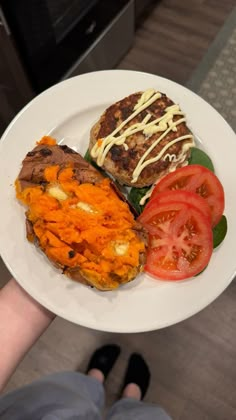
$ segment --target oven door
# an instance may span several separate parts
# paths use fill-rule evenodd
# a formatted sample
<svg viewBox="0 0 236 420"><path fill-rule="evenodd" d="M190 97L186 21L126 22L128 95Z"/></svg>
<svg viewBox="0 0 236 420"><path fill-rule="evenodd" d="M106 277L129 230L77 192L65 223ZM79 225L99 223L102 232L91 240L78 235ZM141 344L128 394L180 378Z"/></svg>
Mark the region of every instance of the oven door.
<svg viewBox="0 0 236 420"><path fill-rule="evenodd" d="M109 68L115 65L130 45L131 34L134 30L134 2L126 0L23 0L2 0L1 4L4 15L10 31L13 37L23 63L35 92L38 93L65 77L87 71ZM115 33L113 38L108 34L108 30L114 28ZM107 41L99 44L100 41L104 41L104 36ZM117 26L120 17L122 22ZM127 12L124 20L124 11Z"/></svg>

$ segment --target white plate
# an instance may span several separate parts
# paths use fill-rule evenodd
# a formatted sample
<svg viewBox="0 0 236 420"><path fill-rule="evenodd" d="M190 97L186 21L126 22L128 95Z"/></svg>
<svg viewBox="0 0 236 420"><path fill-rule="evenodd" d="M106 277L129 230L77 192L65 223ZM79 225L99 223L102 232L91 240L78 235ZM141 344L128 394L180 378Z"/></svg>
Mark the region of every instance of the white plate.
<svg viewBox="0 0 236 420"><path fill-rule="evenodd" d="M236 194L233 184L236 178L236 143L234 133L225 121L209 104L187 89L169 80L153 75L136 72L115 70L85 74L65 81L49 89L37 97L18 114L4 134L0 143L0 175L1 197L0 238L0 253L12 274L27 292L43 305L60 316L78 324L100 330L116 332L141 332L165 327L185 319L201 310L221 294L231 281L236 271L236 261L234 250L236 234ZM68 280L54 268L42 253L25 239L25 223L24 208L15 200L14 181L20 169L22 160L34 146L36 140L49 133L84 154L87 148L90 128L107 106L120 99L136 91L143 90L151 87L164 92L181 106L182 110L187 114L189 125L202 142L204 148L213 160L216 171L225 189L226 203L225 213L228 220L228 233L222 245L214 253L207 269L196 278L180 282L162 282L143 274L129 284L114 292L100 292Z"/></svg>

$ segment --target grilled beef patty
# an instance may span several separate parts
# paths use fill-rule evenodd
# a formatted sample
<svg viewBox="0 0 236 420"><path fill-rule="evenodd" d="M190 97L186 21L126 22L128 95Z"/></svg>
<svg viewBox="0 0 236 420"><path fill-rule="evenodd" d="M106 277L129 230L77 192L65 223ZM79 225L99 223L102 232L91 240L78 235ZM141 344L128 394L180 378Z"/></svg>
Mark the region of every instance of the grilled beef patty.
<svg viewBox="0 0 236 420"><path fill-rule="evenodd" d="M155 162L150 164L143 169L136 182L132 182L132 175L139 161L147 150L163 133L162 131L156 133L152 135L146 136L141 130L127 137L126 141L127 147L117 145L113 145L106 156L102 168L110 174L121 184L138 187L150 186L167 173L174 168L183 166L188 158L189 154L188 151L181 161L177 161L181 155L185 144L190 142L190 139L185 139L170 146L167 152L168 154L176 157L176 162L171 161L163 155L163 157ZM91 128L89 149L90 153L97 141L101 141L109 135L134 112L134 108L144 92L137 92L119 101L107 108L95 125ZM122 128L116 135L120 135L129 127L137 123L141 123L147 114L151 114L151 118L148 123L165 115L167 107L174 105L174 102L163 93L161 97L137 115ZM153 149L149 154L147 159L151 159L157 156L167 144L181 136L192 134L184 121L176 126L176 131L170 131ZM173 123L184 117L181 115L174 115Z"/></svg>

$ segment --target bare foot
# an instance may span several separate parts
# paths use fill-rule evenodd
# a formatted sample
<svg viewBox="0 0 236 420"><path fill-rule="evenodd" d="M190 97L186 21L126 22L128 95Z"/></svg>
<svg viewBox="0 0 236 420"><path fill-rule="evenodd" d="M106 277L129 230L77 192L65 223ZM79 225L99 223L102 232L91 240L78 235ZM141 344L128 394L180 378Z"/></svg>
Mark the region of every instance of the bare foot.
<svg viewBox="0 0 236 420"><path fill-rule="evenodd" d="M91 369L87 374L87 375L92 377L96 379L101 383L103 384L104 382L104 374L99 370L95 368Z"/></svg>
<svg viewBox="0 0 236 420"><path fill-rule="evenodd" d="M127 384L123 391L122 396L124 398L133 398L139 400L141 400L141 391L138 385L134 383Z"/></svg>

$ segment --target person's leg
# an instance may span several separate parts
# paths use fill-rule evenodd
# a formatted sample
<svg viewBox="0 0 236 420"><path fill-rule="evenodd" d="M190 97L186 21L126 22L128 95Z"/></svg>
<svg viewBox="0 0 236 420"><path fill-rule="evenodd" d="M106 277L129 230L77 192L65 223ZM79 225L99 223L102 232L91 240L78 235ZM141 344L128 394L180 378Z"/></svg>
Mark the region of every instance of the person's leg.
<svg viewBox="0 0 236 420"><path fill-rule="evenodd" d="M107 420L171 420L168 414L160 407L156 405L152 404L145 403L136 399L128 398L123 398L114 404L107 417Z"/></svg>
<svg viewBox="0 0 236 420"><path fill-rule="evenodd" d="M76 372L63 372L49 375L22 388L5 395L0 398L0 416L1 420L33 420L48 418L53 419L67 420L78 418L96 420L100 420L100 411L104 402L104 391L102 383L93 377Z"/></svg>
<svg viewBox="0 0 236 420"><path fill-rule="evenodd" d="M150 380L150 373L147 365L141 355L133 354L130 358L123 385L123 389L120 400L113 405L108 414L107 419L108 420L172 420L163 409L157 405L145 403L141 401L146 393Z"/></svg>
<svg viewBox="0 0 236 420"><path fill-rule="evenodd" d="M115 346L104 346L93 354L88 366L87 375L82 374L78 372L65 372L49 375L22 388L12 392L0 398L0 416L1 420L39 420L65 420L79 419L88 420L101 420L100 411L104 403L104 391L103 384L104 380L113 366L120 350Z"/></svg>

